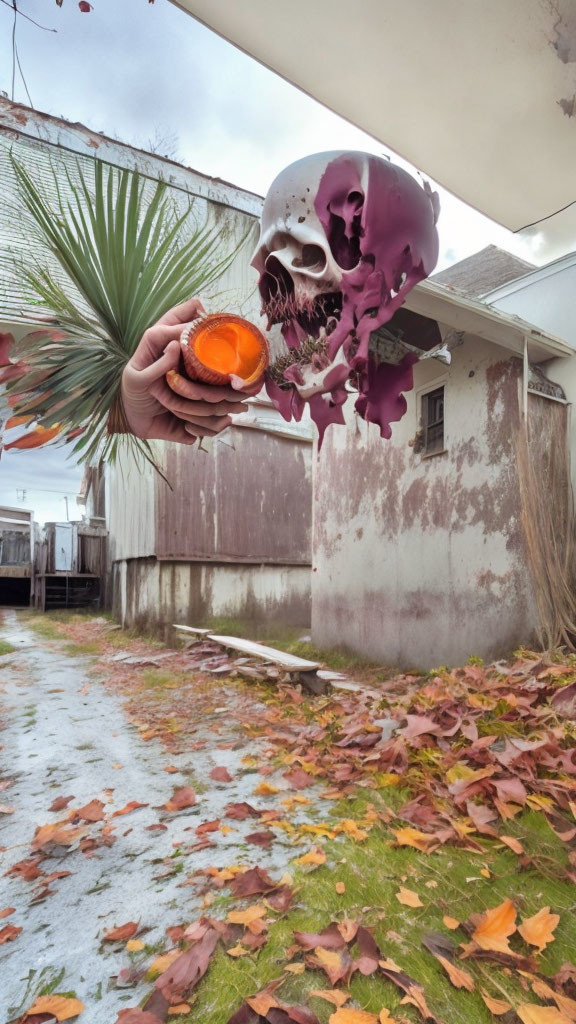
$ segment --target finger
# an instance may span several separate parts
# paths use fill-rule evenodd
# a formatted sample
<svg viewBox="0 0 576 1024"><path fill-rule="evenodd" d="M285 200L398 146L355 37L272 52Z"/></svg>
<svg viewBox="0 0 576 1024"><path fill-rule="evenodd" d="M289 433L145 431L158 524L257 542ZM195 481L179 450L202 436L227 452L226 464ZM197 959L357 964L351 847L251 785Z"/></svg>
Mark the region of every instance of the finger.
<svg viewBox="0 0 576 1024"><path fill-rule="evenodd" d="M169 342L161 356L150 363L140 368L134 365L134 356L131 368L137 372L137 383L143 390L148 389L156 380L164 378L167 372L175 368L179 365L180 357L180 348L178 340L173 340Z"/></svg>
<svg viewBox="0 0 576 1024"><path fill-rule="evenodd" d="M187 414L201 416L228 415L234 412L240 413L246 411L244 404L238 401L206 402L199 399L183 399L168 387L164 379L153 382L148 392L170 411L179 416Z"/></svg>
<svg viewBox="0 0 576 1024"><path fill-rule="evenodd" d="M158 324L163 325L182 325L190 321L198 318L201 314L205 314L206 311L201 301L197 298L191 298L185 302L171 309L159 319Z"/></svg>
<svg viewBox="0 0 576 1024"><path fill-rule="evenodd" d="M184 417L178 417L183 419L185 423L207 429L216 433L224 429L232 424L231 418L226 416L220 417L197 417L193 415L187 415Z"/></svg>
<svg viewBox="0 0 576 1024"><path fill-rule="evenodd" d="M182 331L181 325L154 325L145 332L135 352L130 360L131 367L139 372L144 370L162 356L167 346L172 342L179 341Z"/></svg>
<svg viewBox="0 0 576 1024"><path fill-rule="evenodd" d="M205 414L240 412L247 410L243 396L234 393L234 397L231 396L224 401L216 402L208 402L200 397L204 394L203 390L174 370L170 370L166 376L165 380L171 391L200 407L207 406L209 411ZM158 391L159 384L153 384L153 390Z"/></svg>
<svg viewBox="0 0 576 1024"><path fill-rule="evenodd" d="M188 380L181 375L181 380L178 380L178 385L183 389L178 392L184 396L194 400L200 399L210 402L231 401L235 402L244 401L250 395L243 391L239 391L229 386L207 384L195 381ZM185 348L185 344L182 344L181 348Z"/></svg>

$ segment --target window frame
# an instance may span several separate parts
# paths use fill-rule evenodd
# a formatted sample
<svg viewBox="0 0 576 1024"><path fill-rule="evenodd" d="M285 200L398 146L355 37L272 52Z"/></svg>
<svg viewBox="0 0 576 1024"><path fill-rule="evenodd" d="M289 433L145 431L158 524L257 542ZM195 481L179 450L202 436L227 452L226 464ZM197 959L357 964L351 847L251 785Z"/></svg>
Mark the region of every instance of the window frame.
<svg viewBox="0 0 576 1024"><path fill-rule="evenodd" d="M416 390L416 406L417 430L422 432L423 446L420 453L422 459L430 458L447 452L446 441L447 409L447 392L448 374L443 375L428 382ZM429 396L443 388L443 395L442 442L439 448L427 449L427 430L429 426L425 421L425 410L428 411L424 400Z"/></svg>

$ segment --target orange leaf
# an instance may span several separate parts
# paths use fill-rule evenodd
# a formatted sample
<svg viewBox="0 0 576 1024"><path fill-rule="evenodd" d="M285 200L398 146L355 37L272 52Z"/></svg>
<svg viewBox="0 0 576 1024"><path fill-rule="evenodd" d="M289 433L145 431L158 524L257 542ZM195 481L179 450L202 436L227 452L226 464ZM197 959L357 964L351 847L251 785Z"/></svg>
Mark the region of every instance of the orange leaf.
<svg viewBox="0 0 576 1024"><path fill-rule="evenodd" d="M338 881L335 885L335 892L341 895L345 893L346 891L346 887L344 882L340 881Z"/></svg>
<svg viewBox="0 0 576 1024"><path fill-rule="evenodd" d="M542 979L536 978L532 984L532 988L535 994L540 998L554 1001L561 1012L565 1014L572 1022L576 1022L576 1001L565 995L556 991Z"/></svg>
<svg viewBox="0 0 576 1024"><path fill-rule="evenodd" d="M555 1007L545 1006L541 1006L537 1004L525 1003L516 1007L516 1012L523 1024L570 1024L569 1018L562 1013Z"/></svg>
<svg viewBox="0 0 576 1024"><path fill-rule="evenodd" d="M344 918L342 922L338 923L337 927L342 937L348 944L356 935L359 927L358 923L348 918Z"/></svg>
<svg viewBox="0 0 576 1024"><path fill-rule="evenodd" d="M254 791L254 794L257 795L264 796L277 794L280 790L276 787L268 783L263 781L258 785Z"/></svg>
<svg viewBox="0 0 576 1024"><path fill-rule="evenodd" d="M305 963L293 963L285 966L283 970L295 975L299 975L305 972Z"/></svg>
<svg viewBox="0 0 576 1024"><path fill-rule="evenodd" d="M314 990L310 991L309 995L325 1000L338 1007L342 1007L346 1001L350 998L350 994L342 991L332 989L334 990Z"/></svg>
<svg viewBox="0 0 576 1024"><path fill-rule="evenodd" d="M482 949L507 953L511 952L508 939L516 930L516 908L511 900L507 899L500 905L487 911L480 919L472 935L473 941Z"/></svg>
<svg viewBox="0 0 576 1024"><path fill-rule="evenodd" d="M514 837L502 835L499 836L500 841L510 848L514 852L519 855L526 853L522 844L519 840Z"/></svg>
<svg viewBox="0 0 576 1024"><path fill-rule="evenodd" d="M11 925L7 925L0 929L0 945L1 945L9 941L13 941L22 931L22 927L15 926Z"/></svg>
<svg viewBox="0 0 576 1024"><path fill-rule="evenodd" d="M104 941L122 941L130 939L138 932L139 924L135 922L128 922L122 926L118 926L106 933L103 938Z"/></svg>
<svg viewBox="0 0 576 1024"><path fill-rule="evenodd" d="M265 917L267 912L266 907L259 905L253 905L242 911L232 911L227 914L227 919L230 923L237 924L247 925L256 920Z"/></svg>
<svg viewBox="0 0 576 1024"><path fill-rule="evenodd" d="M196 804L196 795L194 791L191 787L176 787L171 798L164 805L168 811L173 812L181 810Z"/></svg>
<svg viewBox="0 0 576 1024"><path fill-rule="evenodd" d="M167 1011L168 1015L182 1015L190 1012L190 1005L186 1003L170 1006Z"/></svg>
<svg viewBox="0 0 576 1024"><path fill-rule="evenodd" d="M126 950L129 952L138 952L145 948L145 942L141 940L137 939L130 939L126 944Z"/></svg>
<svg viewBox="0 0 576 1024"><path fill-rule="evenodd" d="M160 974L167 970L181 954L181 949L174 949L160 955L153 961L148 970L151 973Z"/></svg>
<svg viewBox="0 0 576 1024"><path fill-rule="evenodd" d="M378 1015L359 1009L345 1008L340 1008L329 1017L329 1024L378 1024Z"/></svg>
<svg viewBox="0 0 576 1024"><path fill-rule="evenodd" d="M473 978L469 973L459 968L448 959L442 956L437 955L438 960L448 975L453 985L457 988L465 988L470 992L474 991L475 985Z"/></svg>
<svg viewBox="0 0 576 1024"><path fill-rule="evenodd" d="M423 907L423 904L418 895L413 891L401 886L399 891L396 895L397 900L402 904L414 908Z"/></svg>
<svg viewBox="0 0 576 1024"><path fill-rule="evenodd" d="M543 908L533 916L526 919L519 925L518 930L523 939L529 944L537 947L539 953L547 946L546 945L555 940L553 933L560 920L559 915L550 913L550 906Z"/></svg>
<svg viewBox="0 0 576 1024"><path fill-rule="evenodd" d="M77 827L73 827L64 822L57 822L55 823L38 827L34 836L32 843L33 849L37 850L50 843L66 846L72 845L78 840L86 836L87 832L85 827L81 826Z"/></svg>
<svg viewBox="0 0 576 1024"><path fill-rule="evenodd" d="M397 1020L391 1016L389 1010L384 1007L380 1012L378 1019L380 1024L398 1024Z"/></svg>
<svg viewBox="0 0 576 1024"><path fill-rule="evenodd" d="M137 801L131 801L122 808L112 813L112 817L121 816L125 815L131 812L136 809L148 806L148 803L141 803Z"/></svg>
<svg viewBox="0 0 576 1024"><path fill-rule="evenodd" d="M14 449L26 450L42 446L55 438L61 432L61 424L57 423L52 428L47 428L40 426L5 446L5 450Z"/></svg>
<svg viewBox="0 0 576 1024"><path fill-rule="evenodd" d="M455 930L460 926L460 922L458 920L447 915L443 916L443 922L445 926L451 930Z"/></svg>
<svg viewBox="0 0 576 1024"><path fill-rule="evenodd" d="M263 1017L266 1017L270 1009L279 1007L279 1004L275 997L269 992L264 991L253 997L247 999L246 1002L256 1013Z"/></svg>
<svg viewBox="0 0 576 1024"><path fill-rule="evenodd" d="M0 911L0 919L4 918L11 915L11 914L15 912L15 908L9 907L8 907L1 910Z"/></svg>
<svg viewBox="0 0 576 1024"><path fill-rule="evenodd" d="M301 865L312 865L316 866L323 865L326 861L326 854L321 850L316 847L314 847L306 854L295 859L294 863Z"/></svg>
<svg viewBox="0 0 576 1024"><path fill-rule="evenodd" d="M426 853L430 852L431 847L439 845L435 837L410 827L407 827L399 830L393 830L396 840L397 846L407 846L412 847Z"/></svg>
<svg viewBox="0 0 576 1024"><path fill-rule="evenodd" d="M480 994L487 1007L494 1015L499 1016L504 1014L511 1010L511 1004L502 1000L491 997L483 990L481 990Z"/></svg>
<svg viewBox="0 0 576 1024"><path fill-rule="evenodd" d="M27 1015L31 1016L34 1014L40 1015L45 1014L51 1014L58 1022L68 1020L79 1015L84 1009L84 1004L78 999L55 994L53 995L39 996L28 1010Z"/></svg>
<svg viewBox="0 0 576 1024"><path fill-rule="evenodd" d="M237 946L231 948L226 951L230 956L234 957L238 957L243 956L249 954L252 950L247 949L240 944L235 945Z"/></svg>

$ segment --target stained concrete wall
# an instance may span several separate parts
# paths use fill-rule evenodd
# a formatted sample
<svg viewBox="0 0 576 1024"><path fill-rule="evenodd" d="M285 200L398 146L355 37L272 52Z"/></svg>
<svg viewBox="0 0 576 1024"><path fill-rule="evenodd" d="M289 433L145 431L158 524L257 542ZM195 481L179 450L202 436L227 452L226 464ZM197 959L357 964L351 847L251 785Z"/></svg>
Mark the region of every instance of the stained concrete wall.
<svg viewBox="0 0 576 1024"><path fill-rule="evenodd" d="M460 662L472 654L492 659L529 640L537 623L531 584L526 567L514 453L514 437L519 425L521 361L489 342L467 335L462 346L455 349L449 369L431 360L415 366L415 390L407 395L408 413L393 428L392 440L382 440L376 427L362 422L349 409L347 428L330 428L315 466L312 589L314 643L326 647L344 647L387 664L424 668ZM445 385L445 453L426 457L415 454L409 443L420 426L421 392Z"/></svg>
<svg viewBox="0 0 576 1024"><path fill-rule="evenodd" d="M173 622L202 626L219 617L229 617L243 622L247 629L270 626L308 628L310 621L310 567L259 565L208 564L194 562L164 562L148 557L113 563L114 612L125 627L133 627L167 637Z"/></svg>

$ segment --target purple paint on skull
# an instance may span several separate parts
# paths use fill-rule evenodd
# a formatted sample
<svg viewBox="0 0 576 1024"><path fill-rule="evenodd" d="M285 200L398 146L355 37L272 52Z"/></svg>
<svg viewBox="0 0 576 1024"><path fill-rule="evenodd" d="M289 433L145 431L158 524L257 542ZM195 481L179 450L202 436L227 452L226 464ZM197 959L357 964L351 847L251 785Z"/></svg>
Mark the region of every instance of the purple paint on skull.
<svg viewBox="0 0 576 1024"><path fill-rule="evenodd" d="M391 319L412 287L431 273L438 257L438 238L435 226L438 214L438 197L427 184L423 188L409 174L384 159L361 152L319 154L292 165L275 180L264 205L261 239L252 264L260 271L259 288L270 324L281 323L283 336L291 349L300 349L306 338L324 338L327 347L323 356L310 359L305 368L298 360L284 372L284 379L300 400L287 401L287 390L268 379L268 393L283 415L302 415L301 402L308 402L321 439L329 422L344 422L342 406L347 397L346 380L360 392L355 409L366 421L378 423L382 437L390 437L390 423L401 418L407 407L402 393L413 387L412 366L418 356L405 356L399 365L381 362L370 348L371 335Z"/></svg>

